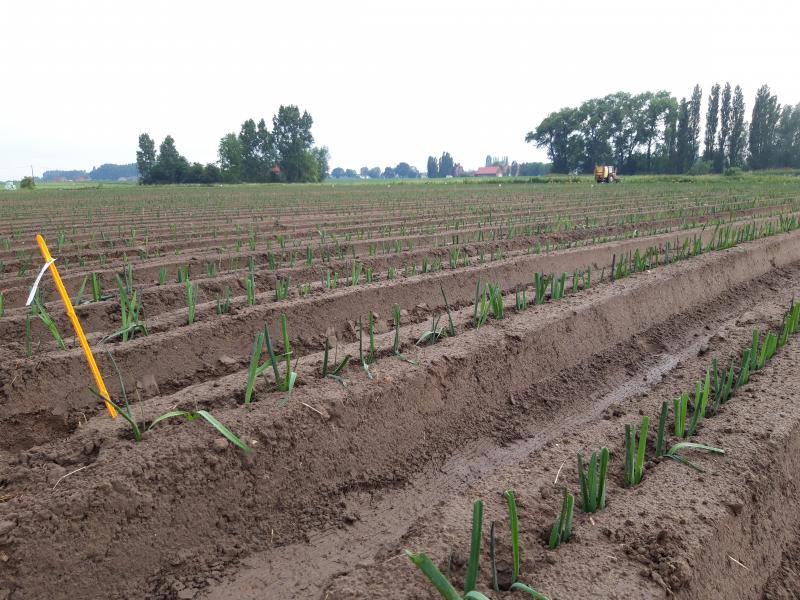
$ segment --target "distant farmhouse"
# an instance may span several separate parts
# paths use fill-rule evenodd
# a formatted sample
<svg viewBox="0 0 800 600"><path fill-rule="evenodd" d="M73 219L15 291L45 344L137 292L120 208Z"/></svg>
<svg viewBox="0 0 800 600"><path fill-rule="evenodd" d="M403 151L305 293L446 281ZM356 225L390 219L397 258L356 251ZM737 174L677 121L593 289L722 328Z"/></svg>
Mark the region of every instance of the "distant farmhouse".
<svg viewBox="0 0 800 600"><path fill-rule="evenodd" d="M476 170L474 174L475 177L504 177L504 171L503 167L497 166L490 166L488 167L481 167Z"/></svg>

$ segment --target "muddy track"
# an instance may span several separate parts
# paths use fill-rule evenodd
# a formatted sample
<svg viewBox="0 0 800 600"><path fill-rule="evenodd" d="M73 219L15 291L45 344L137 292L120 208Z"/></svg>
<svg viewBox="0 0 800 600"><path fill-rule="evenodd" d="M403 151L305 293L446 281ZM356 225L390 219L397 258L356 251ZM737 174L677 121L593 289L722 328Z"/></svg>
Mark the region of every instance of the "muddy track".
<svg viewBox="0 0 800 600"><path fill-rule="evenodd" d="M121 428L97 410L68 438L21 452L3 453L0 516L3 527L0 548L8 558L0 575L0 590L9 590L17 598L118 597L193 598L204 588L215 586L235 560L350 526L361 518L353 498L386 497L466 449L503 445L571 414L590 412L596 399L578 378L558 384L553 375L582 365L664 325L683 313L691 324L700 321L703 306L741 307L744 302L783 301L773 295L795 293L800 249L797 234L786 234L669 266L523 313L417 351L418 367L388 357L374 364L372 382L352 366L347 387L319 379L297 389L285 409L275 405L280 395L268 397L249 408L222 408L214 413L256 448L248 457L218 443L209 428L196 423L159 426L139 445L120 436ZM421 523L395 526L389 518L383 551L393 552L397 543L417 542L429 521L422 512ZM376 588L361 588L356 573L323 583L341 598L371 597ZM542 574L542 589L566 573L558 558L552 568L525 563L525 570ZM292 584L293 574L266 569L284 580L290 598L316 597L309 588ZM662 347L681 347L682 328L659 330ZM406 597L431 597L405 570L401 580L411 587ZM632 540L655 534L645 511L641 527L629 527ZM523 505L525 522L535 522L527 508L543 513L551 502ZM627 495L667 509L667 502L654 504L641 486ZM107 577L109 566L124 563L130 567L111 581ZM438 539L443 544L461 536L454 528ZM581 543L568 544L564 550L593 552ZM610 505L603 517L629 503L627 499ZM656 481L664 469L657 465L645 482ZM631 578L632 591L652 590ZM400 567L382 561L378 574ZM208 394L227 382L207 382ZM86 465L92 465L60 481L59 477ZM645 355L656 352L659 346L639 349ZM440 507L445 524L451 514ZM395 587L382 589L389 598ZM709 430L722 420L709 420ZM620 557L618 571L628 564ZM540 535L534 531L527 547ZM168 396L157 402L175 403ZM650 570L660 573L661 562Z"/></svg>

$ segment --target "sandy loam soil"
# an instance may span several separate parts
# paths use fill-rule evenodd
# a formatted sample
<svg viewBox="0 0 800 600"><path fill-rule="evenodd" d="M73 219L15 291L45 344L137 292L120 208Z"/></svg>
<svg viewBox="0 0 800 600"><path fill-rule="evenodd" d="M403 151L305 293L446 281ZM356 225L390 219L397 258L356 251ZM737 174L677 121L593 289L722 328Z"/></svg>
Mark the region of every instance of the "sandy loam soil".
<svg viewBox="0 0 800 600"><path fill-rule="evenodd" d="M509 581L508 525L501 492L513 487L519 499L522 528L522 579L553 598L791 598L797 595L798 489L794 479L800 465L800 413L794 402L800 383L796 365L800 341L794 338L721 412L702 423L697 439L726 448L725 457L691 456L708 471L702 474L665 460L648 462L642 485L628 490L621 485L622 425L657 413L662 401L694 386L714 356L724 365L747 344L753 327L776 329L790 301L800 293L800 232L794 232L705 255L588 290L475 329L468 326L471 310L460 298L471 286L450 275L459 336L419 349L409 344L427 325L409 318L402 335L414 366L390 356L391 331L378 335L379 360L371 366L372 380L355 364L347 369L348 386L312 377L320 362L319 353L306 353L300 384L284 408L279 394L263 393L251 407L240 406L246 362L225 345L231 336L247 350L252 333L243 319L198 326L191 341L178 330L133 343L117 357L135 379L159 369L178 374L173 381L158 376L160 392L140 403L147 417L175 407L210 409L254 449L245 456L200 422L159 425L137 445L119 422L67 395L67 401L32 415L27 404L85 386L67 351L56 361L48 384L26 363L18 389L9 370L0 424L4 434L0 457L0 600L44 598L278 598L282 599L435 598L431 587L400 553L406 548L427 552L457 582L464 578L472 499L486 500L486 519L497 522L500 585ZM590 518L576 510L575 538L555 551L546 550L544 538L559 505L562 485L577 492L574 456L607 445L612 452L608 508ZM353 352L355 336L340 324L341 352ZM490 592L485 551L480 587L496 599L506 592ZM375 286L373 302L381 307L396 297ZM181 354L181 344L192 343L196 352ZM33 420L25 435L11 434Z"/></svg>

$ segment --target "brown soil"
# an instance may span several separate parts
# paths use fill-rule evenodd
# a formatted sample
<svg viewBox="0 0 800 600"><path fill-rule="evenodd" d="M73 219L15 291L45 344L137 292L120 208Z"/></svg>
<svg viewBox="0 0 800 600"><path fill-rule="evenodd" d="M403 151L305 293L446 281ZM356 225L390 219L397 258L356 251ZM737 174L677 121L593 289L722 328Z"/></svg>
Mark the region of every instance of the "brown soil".
<svg viewBox="0 0 800 600"><path fill-rule="evenodd" d="M143 413L150 418L173 407L208 408L255 449L248 456L227 445L203 422L160 424L137 444L90 400L77 351L53 352L4 367L0 425L0 594L3 600L58 598L435 598L431 588L400 554L404 547L427 552L458 581L463 580L472 499L485 499L487 520L498 521L501 583L509 580L507 525L500 492L515 488L520 502L524 580L553 598L660 598L670 594L688 598L791 598L797 588L784 580L796 570L798 488L793 475L800 466L800 412L793 403L800 381L795 371L800 345L793 339L716 417L703 422L697 439L726 448L726 457L691 456L709 471L702 475L672 462L649 462L642 485L628 490L621 486L622 428L694 384L715 355L724 364L744 347L753 328L777 327L786 308L800 290L800 231L708 254L587 290L474 329L469 324L476 277L500 280L507 290L530 282L535 260L548 261L540 270L555 271L608 262L609 248L582 248L543 257L514 258L408 282L387 282L284 303L301 356L299 384L285 407L280 394L257 389L258 403L240 406L250 345L259 326L267 319L277 335L275 312L269 305L246 308L233 315L159 333L115 347L115 356L131 390L141 383ZM559 503L562 484L576 491L575 452L588 453L604 444L613 452L608 507L590 519L576 510L575 539L551 553L542 541ZM321 331L337 335L339 353L357 354L352 318L376 309L382 319L371 381L355 363L346 370L347 386L319 378ZM458 336L420 349L409 343L424 331L441 282L453 307ZM403 350L416 366L391 357L390 306L398 302L410 309L402 330ZM146 393L151 375L160 389ZM488 582L485 559L480 589Z"/></svg>

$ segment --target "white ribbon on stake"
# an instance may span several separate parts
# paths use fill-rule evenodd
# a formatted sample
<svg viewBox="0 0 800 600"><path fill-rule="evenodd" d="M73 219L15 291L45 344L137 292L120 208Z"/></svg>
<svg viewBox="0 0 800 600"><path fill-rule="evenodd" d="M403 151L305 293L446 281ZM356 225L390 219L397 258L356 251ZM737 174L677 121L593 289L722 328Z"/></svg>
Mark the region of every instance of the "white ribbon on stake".
<svg viewBox="0 0 800 600"><path fill-rule="evenodd" d="M41 269L33 284L26 302L25 306L29 306L32 302L34 298L41 280L46 270L54 263L56 259L52 259L44 265Z"/></svg>

